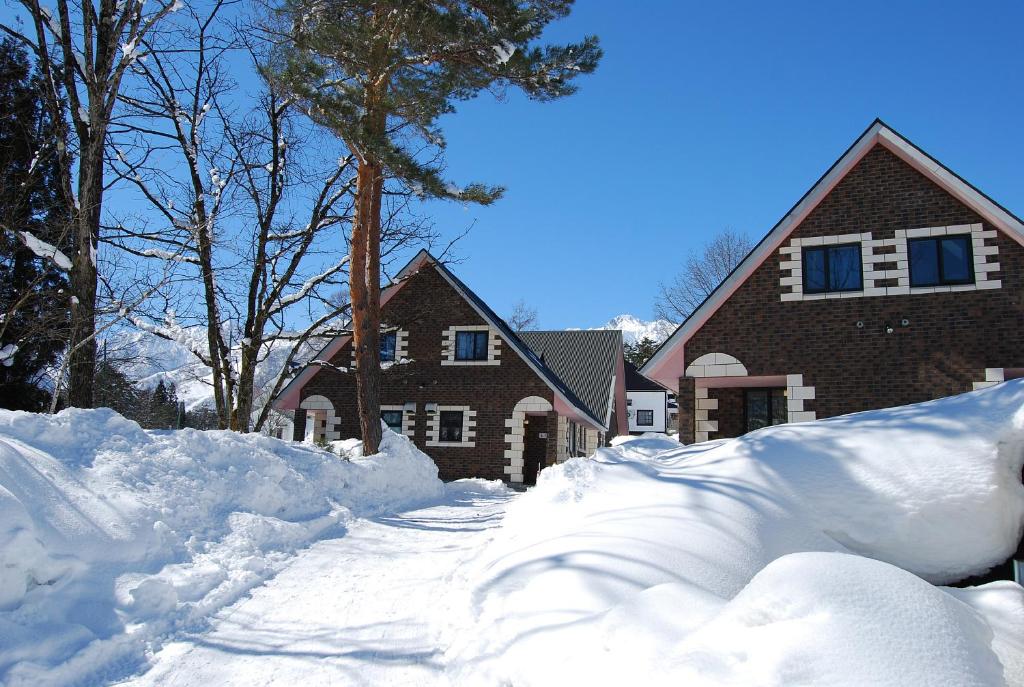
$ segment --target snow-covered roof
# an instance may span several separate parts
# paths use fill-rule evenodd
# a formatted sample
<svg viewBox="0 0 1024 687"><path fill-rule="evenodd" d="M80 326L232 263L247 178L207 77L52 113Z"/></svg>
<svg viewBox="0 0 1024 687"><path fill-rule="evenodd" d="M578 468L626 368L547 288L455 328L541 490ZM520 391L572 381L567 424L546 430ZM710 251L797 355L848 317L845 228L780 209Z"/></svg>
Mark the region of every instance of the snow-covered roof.
<svg viewBox="0 0 1024 687"><path fill-rule="evenodd" d="M728 299L781 244L786 238L876 144L883 146L991 224L1024 246L1024 222L1019 218L879 119L876 119L737 266L729 275L657 350L640 371L645 375L675 389L682 370L682 366L670 364L676 359L678 350Z"/></svg>

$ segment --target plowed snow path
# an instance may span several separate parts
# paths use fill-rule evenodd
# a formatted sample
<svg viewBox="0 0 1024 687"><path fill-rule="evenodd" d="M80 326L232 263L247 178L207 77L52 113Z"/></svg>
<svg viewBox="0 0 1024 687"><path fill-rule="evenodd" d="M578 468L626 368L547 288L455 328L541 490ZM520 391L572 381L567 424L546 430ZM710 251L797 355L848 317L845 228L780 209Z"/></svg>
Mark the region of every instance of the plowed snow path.
<svg viewBox="0 0 1024 687"><path fill-rule="evenodd" d="M419 685L446 684L444 669L445 633L450 617L445 608L459 597L459 569L480 550L501 520L510 495L490 493L469 482L451 485L444 504L396 515L354 522L344 538L321 541L298 555L288 567L245 599L217 614L210 630L169 643L154 657L152 669L124 684L169 686L274 685Z"/></svg>

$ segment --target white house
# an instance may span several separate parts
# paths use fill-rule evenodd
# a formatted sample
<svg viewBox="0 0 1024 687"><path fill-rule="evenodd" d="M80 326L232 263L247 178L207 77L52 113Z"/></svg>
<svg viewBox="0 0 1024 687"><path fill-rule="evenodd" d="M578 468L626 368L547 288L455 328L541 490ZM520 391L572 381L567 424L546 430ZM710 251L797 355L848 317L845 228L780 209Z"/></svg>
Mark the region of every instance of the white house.
<svg viewBox="0 0 1024 687"><path fill-rule="evenodd" d="M628 418L628 428L630 433L660 432L664 433L669 429L668 423L669 390L665 387L639 373L636 367L627 361L625 365L625 376Z"/></svg>

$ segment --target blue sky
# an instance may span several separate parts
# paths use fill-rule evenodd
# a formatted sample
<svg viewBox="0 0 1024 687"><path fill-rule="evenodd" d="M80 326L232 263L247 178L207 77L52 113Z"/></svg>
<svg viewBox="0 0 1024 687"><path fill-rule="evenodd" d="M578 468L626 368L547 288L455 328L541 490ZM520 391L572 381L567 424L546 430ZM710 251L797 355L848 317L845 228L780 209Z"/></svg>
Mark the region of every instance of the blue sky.
<svg viewBox="0 0 1024 687"><path fill-rule="evenodd" d="M706 3L578 1L572 16L549 30L550 40L571 40L589 32L600 36L606 55L596 74L582 80L580 94L560 102L539 105L514 94L500 104L488 95L460 106L457 114L445 120L449 174L458 184L473 180L506 185L507 197L488 208L433 203L428 210L448 236L474 225L457 250L464 261L453 269L502 315L520 298L537 308L543 328L596 326L622 311L650 318L658 283L676 274L687 254L724 226L763 236L877 115L1018 215L1024 215L1024 58L1021 50L1024 2L755 2Z"/></svg>

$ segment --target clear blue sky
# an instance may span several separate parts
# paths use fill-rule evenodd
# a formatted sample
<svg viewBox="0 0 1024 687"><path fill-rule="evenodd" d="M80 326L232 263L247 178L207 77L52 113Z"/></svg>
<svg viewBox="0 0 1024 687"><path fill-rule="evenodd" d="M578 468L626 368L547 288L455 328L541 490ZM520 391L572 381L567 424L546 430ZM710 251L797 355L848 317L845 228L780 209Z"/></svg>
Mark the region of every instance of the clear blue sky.
<svg viewBox="0 0 1024 687"><path fill-rule="evenodd" d="M521 297L538 309L543 328L596 326L622 311L650 318L658 282L675 274L687 254L724 226L746 231L757 238L766 233L877 115L1019 216L1024 208L1024 2L743 2L717 3L578 1L572 16L549 31L551 40L568 40L590 32L600 36L606 55L596 74L582 80L580 93L562 102L539 104L515 96L500 104L487 95L461 106L445 123L450 174L457 183L478 180L507 186L507 197L489 208L431 204L438 227L450 235L476 222L457 250L465 260L453 269L502 315Z"/></svg>

